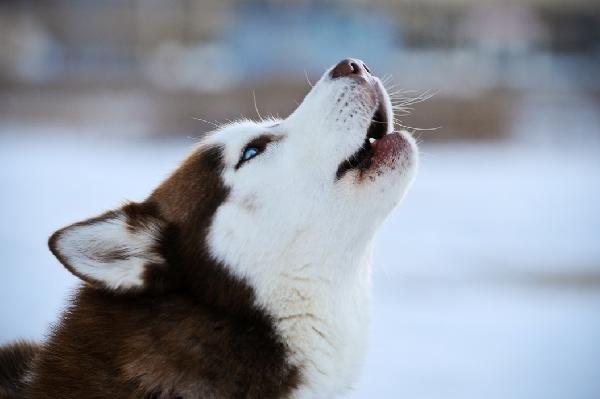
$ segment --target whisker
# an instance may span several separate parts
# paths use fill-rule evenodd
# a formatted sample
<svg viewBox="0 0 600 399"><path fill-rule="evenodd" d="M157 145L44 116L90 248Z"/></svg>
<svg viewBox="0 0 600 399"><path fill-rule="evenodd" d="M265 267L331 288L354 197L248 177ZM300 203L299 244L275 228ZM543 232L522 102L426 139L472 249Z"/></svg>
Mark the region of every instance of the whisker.
<svg viewBox="0 0 600 399"><path fill-rule="evenodd" d="M386 75L381 79L381 81L382 83L386 89L386 90L388 89L387 85L392 81L392 75L390 74Z"/></svg>
<svg viewBox="0 0 600 399"><path fill-rule="evenodd" d="M259 118L261 122L264 120L261 115L258 109L257 104L255 92L255 90L253 90L252 93L253 95L254 107Z"/></svg>
<svg viewBox="0 0 600 399"><path fill-rule="evenodd" d="M407 130L411 130L415 132L428 133L432 133L442 129L442 126L440 126L429 128L419 128L407 125L405 125L399 122L395 122L401 127Z"/></svg>
<svg viewBox="0 0 600 399"><path fill-rule="evenodd" d="M193 120L195 120L203 122L207 124L211 125L216 128L220 128L221 126L221 124L219 124L216 122L212 122L199 117L192 117Z"/></svg>
<svg viewBox="0 0 600 399"><path fill-rule="evenodd" d="M304 69L304 74L307 82L312 89L315 86L310 82L306 69Z"/></svg>

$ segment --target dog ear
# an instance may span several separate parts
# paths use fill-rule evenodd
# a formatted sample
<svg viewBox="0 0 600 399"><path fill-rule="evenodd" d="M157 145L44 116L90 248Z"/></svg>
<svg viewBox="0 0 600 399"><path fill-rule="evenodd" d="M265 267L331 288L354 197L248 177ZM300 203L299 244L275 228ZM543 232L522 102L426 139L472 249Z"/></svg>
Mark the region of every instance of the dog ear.
<svg viewBox="0 0 600 399"><path fill-rule="evenodd" d="M165 223L161 220L155 207L147 203L131 203L121 208L108 212L100 216L68 226L54 233L49 240L49 249L67 269L83 280L94 285L118 291L143 289L145 271L149 266L163 264L164 260L160 252L160 242Z"/></svg>

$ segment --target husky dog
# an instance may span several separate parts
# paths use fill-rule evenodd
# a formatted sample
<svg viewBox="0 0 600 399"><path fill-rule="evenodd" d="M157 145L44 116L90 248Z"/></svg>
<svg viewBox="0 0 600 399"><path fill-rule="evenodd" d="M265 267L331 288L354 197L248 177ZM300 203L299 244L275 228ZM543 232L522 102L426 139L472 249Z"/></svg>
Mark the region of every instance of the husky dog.
<svg viewBox="0 0 600 399"><path fill-rule="evenodd" d="M68 270L84 281L47 340L40 346L20 342L0 350L0 397L47 398L335 398L348 391L356 382L366 350L370 302L371 256L374 236L385 217L404 196L414 177L419 159L415 142L407 132L394 132L391 101L379 79L359 60L346 58L327 71L290 116L282 120L236 122L222 127L205 137L188 157L144 202L130 204L59 230L49 240L50 250Z"/></svg>

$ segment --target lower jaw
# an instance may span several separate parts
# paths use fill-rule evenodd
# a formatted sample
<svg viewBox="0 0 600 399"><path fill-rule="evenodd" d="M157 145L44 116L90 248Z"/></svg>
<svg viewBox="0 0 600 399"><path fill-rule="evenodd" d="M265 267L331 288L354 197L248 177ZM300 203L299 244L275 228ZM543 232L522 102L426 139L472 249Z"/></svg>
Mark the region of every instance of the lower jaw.
<svg viewBox="0 0 600 399"><path fill-rule="evenodd" d="M394 132L386 135L380 139L374 141L371 145L373 150L373 154L371 158L369 167L365 169L359 170L359 178L363 178L368 176L373 178L384 173L385 169L389 169L393 170L398 167L397 162L400 156L405 152L410 150L410 144L407 139L397 132Z"/></svg>
<svg viewBox="0 0 600 399"><path fill-rule="evenodd" d="M367 142L368 150L364 150L364 145L357 153L362 155L363 158L357 158L354 154L351 159L355 159L355 165L350 165L348 161L343 162L338 168L336 175L339 180L346 174L353 171L357 172L356 176L360 179L365 176L370 176L372 181L374 177L382 175L386 169L396 169L398 159L402 153L411 151L409 140L401 133L393 132L371 142Z"/></svg>
<svg viewBox="0 0 600 399"><path fill-rule="evenodd" d="M409 145L408 141L398 132L394 132L389 134L388 134L378 140L375 140L371 145L374 152L373 156L373 160L382 159L390 155L398 153L406 149Z"/></svg>

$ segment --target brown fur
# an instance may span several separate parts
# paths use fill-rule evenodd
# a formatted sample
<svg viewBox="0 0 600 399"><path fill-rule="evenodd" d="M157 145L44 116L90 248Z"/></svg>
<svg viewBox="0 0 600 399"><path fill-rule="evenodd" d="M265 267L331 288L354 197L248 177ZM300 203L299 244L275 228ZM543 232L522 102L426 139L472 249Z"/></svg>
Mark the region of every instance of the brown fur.
<svg viewBox="0 0 600 399"><path fill-rule="evenodd" d="M143 203L126 205L122 210L127 216L128 227L135 229L146 223L159 223L162 233L155 249L165 260L165 264L150 264L146 267L143 289L112 291L93 281L79 289L36 361L33 370L33 380L26 390L25 398L285 398L299 383L299 370L288 363L286 348L275 330L271 316L255 305L253 290L242 281L233 277L208 253L205 237L214 213L229 193L219 178L222 167L220 148L204 148L195 153ZM74 269L60 255L54 245L60 231L50 239L50 248L70 270ZM117 251L111 255L117 258L124 255ZM111 217L110 212L100 217Z"/></svg>
<svg viewBox="0 0 600 399"><path fill-rule="evenodd" d="M28 342L21 341L0 348L0 398L5 399L19 398L22 394L22 392L26 385L27 375L33 365L33 361L39 350L39 346Z"/></svg>

